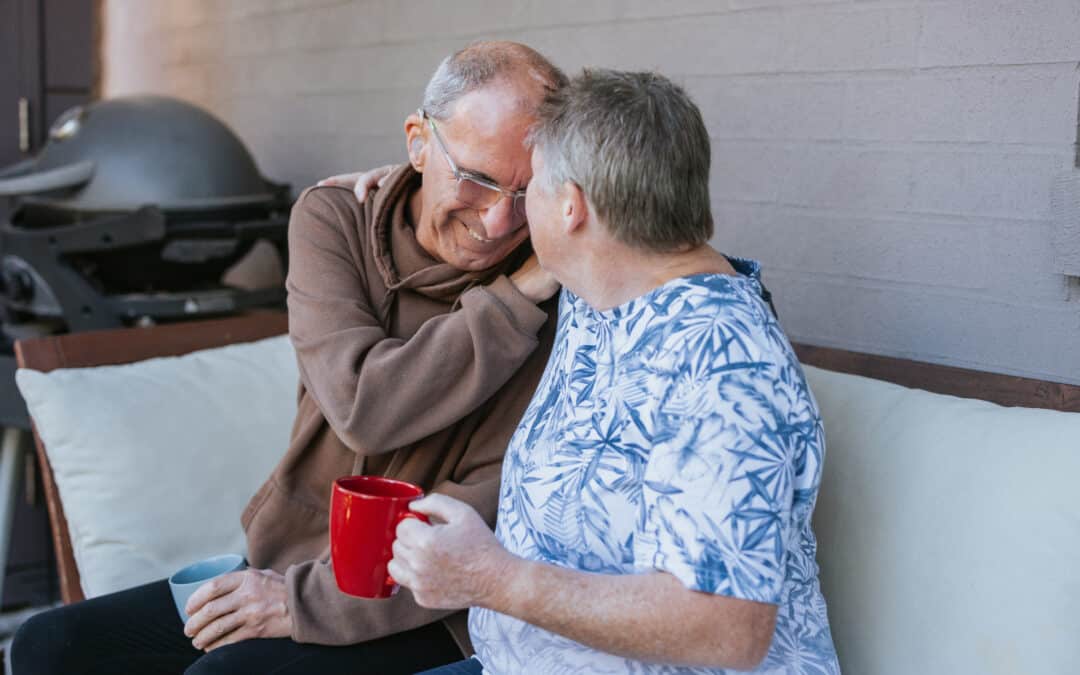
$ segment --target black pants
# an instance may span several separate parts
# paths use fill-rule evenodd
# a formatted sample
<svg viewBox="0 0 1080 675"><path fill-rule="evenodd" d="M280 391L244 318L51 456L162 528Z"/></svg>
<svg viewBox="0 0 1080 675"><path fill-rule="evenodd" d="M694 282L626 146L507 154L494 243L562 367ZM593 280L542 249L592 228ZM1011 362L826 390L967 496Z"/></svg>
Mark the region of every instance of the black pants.
<svg viewBox="0 0 1080 675"><path fill-rule="evenodd" d="M290 639L253 639L223 647L207 653L195 649L185 634L165 580L62 607L33 616L19 628L14 639L11 656L14 675L73 675L110 674L169 675L264 674L285 675L307 673L409 674L462 659L462 653L441 622L362 644L336 647L296 643Z"/></svg>

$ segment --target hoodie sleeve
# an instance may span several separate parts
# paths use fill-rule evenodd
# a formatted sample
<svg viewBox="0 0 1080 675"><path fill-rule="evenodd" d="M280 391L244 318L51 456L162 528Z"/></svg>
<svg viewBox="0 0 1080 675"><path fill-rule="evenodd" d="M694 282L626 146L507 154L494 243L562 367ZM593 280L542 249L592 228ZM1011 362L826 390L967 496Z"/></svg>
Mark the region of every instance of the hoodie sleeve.
<svg viewBox="0 0 1080 675"><path fill-rule="evenodd" d="M290 566L285 572L289 609L293 624L292 639L298 642L332 645L347 645L377 639L419 627L447 617L455 611L429 609L419 606L407 588L402 588L393 596L387 599L358 598L344 594L337 587L328 553L323 558ZM450 495L490 513L482 513L489 524L493 523L501 472L501 461L480 468L462 482L446 481L432 491Z"/></svg>
<svg viewBox="0 0 1080 675"><path fill-rule="evenodd" d="M365 280L345 231L357 232L356 214L334 201L323 188L305 191L294 207L289 228L289 270L287 282L290 335L297 355L301 380L336 434L358 455L377 454L413 443L455 423L491 397L524 362L537 346L537 333L548 315L520 293L508 278L502 275L489 284L468 289L460 298L460 309L428 320L409 340L388 336L368 298ZM410 416L409 425L400 422L401 411L424 411Z"/></svg>
<svg viewBox="0 0 1080 675"><path fill-rule="evenodd" d="M287 568L288 603L294 626L292 636L295 641L335 645L350 644L379 638L394 633L415 628L449 616L451 611L426 609L417 605L410 592L403 587L393 598L382 600L355 598L341 593L336 586L331 563L327 555L319 560L300 563ZM497 512L503 456L518 422L530 401L545 367L555 333L554 322L549 322L539 334L540 346L480 413L484 419L470 435L465 453L449 479L435 485L432 490L469 503L493 528ZM555 311L553 301L544 305Z"/></svg>

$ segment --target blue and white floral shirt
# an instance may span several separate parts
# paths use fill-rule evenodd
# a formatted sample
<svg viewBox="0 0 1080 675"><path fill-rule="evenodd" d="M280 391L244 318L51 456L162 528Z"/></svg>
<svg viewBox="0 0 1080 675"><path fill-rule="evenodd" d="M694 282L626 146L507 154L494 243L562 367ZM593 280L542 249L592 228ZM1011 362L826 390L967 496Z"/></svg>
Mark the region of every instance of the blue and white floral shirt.
<svg viewBox="0 0 1080 675"><path fill-rule="evenodd" d="M816 541L809 526L822 472L824 437L819 412L789 342L762 299L757 262L734 259L739 276L708 274L676 279L619 307L598 312L567 290L562 291L557 337L546 371L505 455L496 534L506 549L525 558L589 572L624 574L661 570L672 574L689 589L779 605L772 647L757 673L839 673L815 561ZM470 613L470 635L486 673L494 675L581 673L681 674L725 672L651 664L608 654L494 611L475 608Z"/></svg>

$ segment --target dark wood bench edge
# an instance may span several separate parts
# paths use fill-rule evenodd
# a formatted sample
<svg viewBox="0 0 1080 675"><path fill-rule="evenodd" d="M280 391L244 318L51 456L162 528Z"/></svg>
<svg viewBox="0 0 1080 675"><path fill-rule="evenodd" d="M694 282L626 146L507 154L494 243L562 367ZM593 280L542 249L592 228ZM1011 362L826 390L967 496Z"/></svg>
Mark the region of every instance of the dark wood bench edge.
<svg viewBox="0 0 1080 675"><path fill-rule="evenodd" d="M794 347L801 362L828 370L864 376L937 393L985 400L1006 406L1018 406L1049 409L1070 412L1080 412L1080 386L934 364L923 362L797 343Z"/></svg>

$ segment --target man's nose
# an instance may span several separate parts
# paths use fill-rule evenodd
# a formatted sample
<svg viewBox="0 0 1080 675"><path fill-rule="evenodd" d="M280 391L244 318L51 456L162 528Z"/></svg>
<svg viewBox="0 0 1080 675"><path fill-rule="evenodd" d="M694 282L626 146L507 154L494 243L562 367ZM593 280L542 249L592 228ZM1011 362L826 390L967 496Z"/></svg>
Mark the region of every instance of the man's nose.
<svg viewBox="0 0 1080 675"><path fill-rule="evenodd" d="M498 239L506 236L518 229L524 224L522 219L514 213L513 200L504 196L487 208L479 210L480 219L485 231L485 236L490 239Z"/></svg>

